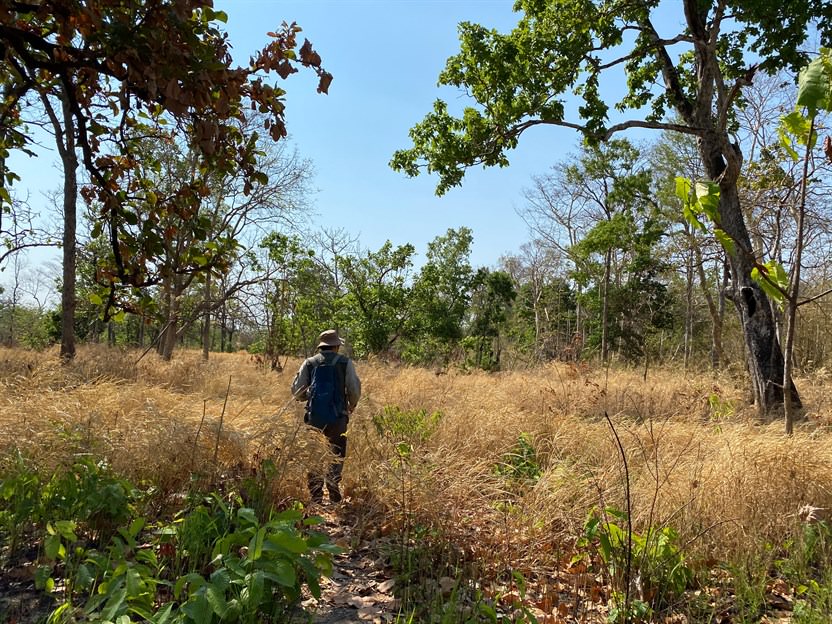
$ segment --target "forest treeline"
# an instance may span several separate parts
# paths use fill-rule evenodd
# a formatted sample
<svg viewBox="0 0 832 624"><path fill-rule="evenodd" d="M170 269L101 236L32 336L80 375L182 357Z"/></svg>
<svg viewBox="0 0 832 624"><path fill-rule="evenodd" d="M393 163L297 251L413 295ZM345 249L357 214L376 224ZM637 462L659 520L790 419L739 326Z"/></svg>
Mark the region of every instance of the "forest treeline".
<svg viewBox="0 0 832 624"><path fill-rule="evenodd" d="M521 213L532 233L530 241L489 268L471 265L472 231L465 226L445 231L420 251L411 244L388 241L380 249L366 249L349 232L324 228L305 233L296 228L311 178L310 164L288 149L271 150L268 190L241 205L226 201L227 188L217 185L214 199L201 205L198 214L206 223L207 241L220 240L232 250L213 271L200 270L209 258L196 256L178 217L170 217L166 227L172 234L162 257L171 270L105 321L106 301L95 274L98 260L108 249L88 226L79 249L75 334L80 341L154 349L169 358L175 346L217 351L248 350L263 366L281 367L284 355L310 355L321 327L337 326L356 357L378 356L441 369L449 365L492 369L524 367L551 360L601 360L644 366L670 363L696 369L743 366L743 340L726 289L728 271L724 249L714 237L693 227L673 189L680 174L695 178L700 170L692 141L667 134L655 143L637 146L623 139L579 150L530 182ZM766 143L779 119L777 113L794 96L793 89L773 80L751 91L742 129L753 150L742 189L759 255L788 261L794 242L791 206L799 181L777 146ZM61 287L60 279L28 270L15 260L0 305L0 335L4 344L41 348L60 341L61 309L47 293ZM830 287L830 215L827 208L829 165L819 158L811 195L807 268L802 277L806 296L825 292ZM822 298L802 308L795 355L799 371L828 366L828 303ZM234 220L239 220L232 231L216 225ZM161 174L155 188L169 184Z"/></svg>
<svg viewBox="0 0 832 624"><path fill-rule="evenodd" d="M99 2L70 19L41 5L16 5L0 18L7 23L6 98L0 107L3 263L7 276L0 304L0 341L39 349L59 341L63 358L73 358L76 340L155 349L168 360L178 345L218 352L243 349L277 369L284 355L308 355L321 328L337 327L357 357L377 356L441 368L451 365L495 370L552 360L618 362L642 366L667 362L698 368L750 365L758 403L767 408L781 402L784 374L780 347L784 304L801 309L793 360L800 370L828 366L826 294L830 280L829 162L821 148L822 113L807 131L795 118L784 132L783 116L795 109L796 71L811 57L800 48L812 23L826 33L827 9L794 9L794 23L774 24L754 8L734 17L753 25L758 48L782 32L790 44L770 54L766 67L748 66L740 52L748 37L737 39L726 53L718 42L732 33L718 10L710 23L690 13L688 29L711 28L714 38L682 37L696 51L693 59L660 55L674 40L638 39L629 62L631 91L619 107L639 112L656 97L649 118L606 127L607 108L596 89L601 73L613 65L592 63L592 45L562 48L558 29L576 33L565 14L556 23L546 19L547 4L529 5L515 33L486 35L470 24L461 30L462 53L450 59L441 82L472 87L494 124L472 109L457 121L441 105L411 132L415 147L395 153L390 166L413 176L426 165L439 175L439 193L459 183L470 164L498 165L523 131L537 123L568 125L582 132L585 141L530 182L519 211L529 226L530 241L489 268L471 266L472 231L464 226L442 232L422 251L405 240L367 250L350 232L322 227L306 228L313 165L285 143L283 82L297 71L315 72L323 94L332 80L309 41L299 42L297 25L284 25L246 67L233 65L221 26L226 15L194 1L167 13L166 5L121 9ZM19 178L4 158L13 150L28 152L36 139L32 127L52 136L64 174L54 199L63 221L51 228L15 190ZM517 45L526 39L587 64L579 75L568 64L541 67ZM567 124L550 97L575 86L588 104L579 111L586 125ZM27 271L23 252L49 245L62 247L61 271ZM527 62L554 80L543 84L512 74L505 86L478 66L516 68ZM828 77L821 67L810 83L823 113ZM644 33L653 28L646 14L622 11L620 29L629 20ZM636 143L623 132L631 128L660 129L650 142ZM502 125L512 140L492 144L488 133ZM661 66L666 86L653 92L647 86ZM466 41L493 37L493 49L469 47ZM697 182L710 180L707 194L688 199ZM796 152L802 135L811 136L805 158ZM791 287L784 266L798 276ZM718 116L709 102L718 93ZM60 304L45 293L58 289ZM497 90L478 89L490 80ZM724 52L726 67L713 60Z"/></svg>

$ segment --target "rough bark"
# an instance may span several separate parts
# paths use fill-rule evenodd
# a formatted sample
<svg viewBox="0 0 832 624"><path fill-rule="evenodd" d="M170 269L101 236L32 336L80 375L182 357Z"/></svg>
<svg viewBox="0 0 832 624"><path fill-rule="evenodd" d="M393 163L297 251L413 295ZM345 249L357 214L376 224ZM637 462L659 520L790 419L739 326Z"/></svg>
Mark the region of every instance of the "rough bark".
<svg viewBox="0 0 832 624"><path fill-rule="evenodd" d="M78 191L77 176L78 160L75 149L74 124L68 100L65 96L62 98L63 134L56 137L62 161L64 176L63 203L63 232L62 285L61 302L62 308L60 357L65 360L74 359L76 351L75 330L76 290L76 239L77 219L76 208Z"/></svg>
<svg viewBox="0 0 832 624"><path fill-rule="evenodd" d="M753 397L760 417L765 418L774 410L783 404L783 387L784 359L777 331L777 326L770 301L760 287L751 277L751 272L755 265L755 259L751 249L751 242L743 219L735 179L730 181L730 176L725 176L720 183L720 215L722 229L734 240L736 248L733 254L729 254L732 281L730 297L739 313L743 332ZM792 404L801 406L800 398L794 385L790 383ZM721 172L708 170L711 179L720 179Z"/></svg>

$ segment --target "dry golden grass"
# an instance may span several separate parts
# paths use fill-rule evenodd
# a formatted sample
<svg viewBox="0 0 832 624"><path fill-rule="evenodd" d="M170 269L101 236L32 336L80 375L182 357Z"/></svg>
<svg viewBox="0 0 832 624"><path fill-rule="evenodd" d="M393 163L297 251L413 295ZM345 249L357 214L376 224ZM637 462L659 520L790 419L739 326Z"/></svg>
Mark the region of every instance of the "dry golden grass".
<svg viewBox="0 0 832 624"><path fill-rule="evenodd" d="M351 421L349 453L343 478L353 506L367 524L383 531L405 520L439 528L494 561L511 560L516 567L555 565L567 552L592 507L625 507L623 462L605 414L609 415L626 453L635 527L674 526L687 552L703 560L733 558L765 542L780 544L801 524L796 512L803 503L832 508L831 382L822 374L800 381L809 418L792 438L783 437L781 424L757 425L736 380L664 370L611 372L553 364L540 371L491 374L450 372L445 374L375 362L357 363L365 394ZM0 349L0 447L20 449L42 465L57 470L79 453L93 453L136 482L153 483L165 493L184 489L193 473L220 479L249 474L265 457L273 460L280 471L272 492L276 499L305 498L305 473L327 461L321 437L301 426L302 405L291 401L288 387L300 361L290 361L285 373L262 372L244 354L213 354L207 363L196 353L178 353L170 363L149 354L137 363L140 352L84 347L73 364L61 367L56 351L40 354ZM387 405L442 414L436 431L403 462L397 461L396 440L378 434L372 420ZM516 447L520 433L530 434L543 475L534 485L513 483L495 469Z"/></svg>

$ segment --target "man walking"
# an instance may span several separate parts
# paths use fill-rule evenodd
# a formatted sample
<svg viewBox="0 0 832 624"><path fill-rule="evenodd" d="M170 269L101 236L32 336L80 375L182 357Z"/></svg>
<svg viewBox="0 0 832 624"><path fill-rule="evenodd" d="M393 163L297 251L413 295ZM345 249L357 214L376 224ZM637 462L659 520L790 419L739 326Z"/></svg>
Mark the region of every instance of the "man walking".
<svg viewBox="0 0 832 624"><path fill-rule="evenodd" d="M342 497L339 487L347 443L346 434L349 416L353 411L361 395L361 384L351 359L338 353L343 341L335 330L326 330L319 335L318 353L303 362L291 386L291 391L297 401L307 400L304 422L320 430L326 437L338 461L330 465L325 476L312 472L308 473L308 485L313 503L322 503L325 484L331 502L338 503Z"/></svg>

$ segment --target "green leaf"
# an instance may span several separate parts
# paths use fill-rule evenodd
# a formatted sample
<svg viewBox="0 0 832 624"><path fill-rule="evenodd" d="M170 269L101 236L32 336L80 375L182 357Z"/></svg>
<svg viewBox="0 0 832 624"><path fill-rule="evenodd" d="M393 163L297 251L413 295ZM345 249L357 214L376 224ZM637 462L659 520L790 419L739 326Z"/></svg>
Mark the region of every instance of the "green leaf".
<svg viewBox="0 0 832 624"><path fill-rule="evenodd" d="M779 143L787 153L791 159L795 162L799 161L800 157L796 150L794 149L793 144L792 136L781 126L778 130Z"/></svg>
<svg viewBox="0 0 832 624"><path fill-rule="evenodd" d="M687 222L691 224L691 226L700 231L705 232L707 227L701 222L696 214L691 208L689 203L686 203L683 209L683 216Z"/></svg>
<svg viewBox="0 0 832 624"><path fill-rule="evenodd" d="M237 516L240 520L244 520L250 526L258 526L259 522L256 514L253 509L243 507L238 510Z"/></svg>
<svg viewBox="0 0 832 624"><path fill-rule="evenodd" d="M814 116L819 109L828 109L830 85L829 78L825 70L823 57L817 57L809 65L802 69L799 75L797 105L807 107L810 116Z"/></svg>
<svg viewBox="0 0 832 624"><path fill-rule="evenodd" d="M718 185L711 182L697 182L695 186L695 192L697 200L697 207L714 223L719 223L719 201L720 193Z"/></svg>
<svg viewBox="0 0 832 624"><path fill-rule="evenodd" d="M127 593L126 587L121 587L111 595L105 607L102 611L102 618L105 620L112 620L118 612L124 605Z"/></svg>
<svg viewBox="0 0 832 624"><path fill-rule="evenodd" d="M96 293L95 292L91 292L89 293L88 294L88 299L93 305L97 305L98 306L103 305L103 301L101 297Z"/></svg>
<svg viewBox="0 0 832 624"><path fill-rule="evenodd" d="M677 176L675 179L675 195L686 204L690 201L690 195L692 184L690 179L685 177Z"/></svg>
<svg viewBox="0 0 832 624"><path fill-rule="evenodd" d="M266 527L261 527L252 538L249 544L249 548L247 556L249 560L256 561L261 558L263 551L263 545L266 533Z"/></svg>
<svg viewBox="0 0 832 624"><path fill-rule="evenodd" d="M276 561L270 566L268 571L263 570L263 577L285 587L294 587L297 581L297 575L293 566L288 562L283 560Z"/></svg>
<svg viewBox="0 0 832 624"><path fill-rule="evenodd" d="M268 535L265 546L271 545L276 546L280 549L296 554L305 554L308 550L308 546L305 540L296 534L291 533L284 529Z"/></svg>
<svg viewBox="0 0 832 624"><path fill-rule="evenodd" d="M131 598L136 598L140 596L144 589L144 584L140 575L136 569L131 568L127 570L126 577L126 585L127 595Z"/></svg>
<svg viewBox="0 0 832 624"><path fill-rule="evenodd" d="M48 559L57 560L63 548L60 537L55 534L49 535L44 539L44 551Z"/></svg>
<svg viewBox="0 0 832 624"><path fill-rule="evenodd" d="M182 611L190 618L192 622L199 623L208 623L212 621L212 617L213 609L204 594L199 594L194 596L182 607Z"/></svg>
<svg viewBox="0 0 832 624"><path fill-rule="evenodd" d="M171 613L175 603L167 603L161 610L157 612L153 621L154 624L167 624L171 617Z"/></svg>
<svg viewBox="0 0 832 624"><path fill-rule="evenodd" d="M182 598L182 590L186 585L190 585L190 594L196 593L206 582L202 576L196 573L190 573L179 578L176 582L174 588L174 598L178 599L178 600Z"/></svg>
<svg viewBox="0 0 832 624"><path fill-rule="evenodd" d="M715 237L729 255L735 255L735 241L723 230L719 228L714 228L714 235Z"/></svg>
<svg viewBox="0 0 832 624"><path fill-rule="evenodd" d="M228 611L228 606L224 591L213 585L209 585L206 591L206 599L212 610L220 619L224 618Z"/></svg>
<svg viewBox="0 0 832 624"><path fill-rule="evenodd" d="M246 578L247 582L247 596L249 608L255 607L259 607L263 601L265 596L265 577L263 571L256 571Z"/></svg>
<svg viewBox="0 0 832 624"><path fill-rule="evenodd" d="M785 296L789 283L788 275L782 265L773 260L753 268L750 276L758 283L761 288L770 298L779 303L781 303L785 300Z"/></svg>

